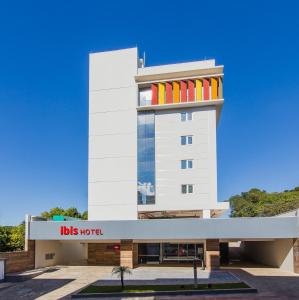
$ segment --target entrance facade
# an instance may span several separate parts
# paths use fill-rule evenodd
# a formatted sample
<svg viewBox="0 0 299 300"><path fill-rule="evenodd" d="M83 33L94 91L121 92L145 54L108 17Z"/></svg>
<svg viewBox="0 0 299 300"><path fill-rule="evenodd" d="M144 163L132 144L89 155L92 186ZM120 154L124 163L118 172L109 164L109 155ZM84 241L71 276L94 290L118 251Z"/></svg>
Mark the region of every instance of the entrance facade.
<svg viewBox="0 0 299 300"><path fill-rule="evenodd" d="M204 259L204 243L139 243L138 246L138 264L149 264L182 263L191 262L195 259Z"/></svg>

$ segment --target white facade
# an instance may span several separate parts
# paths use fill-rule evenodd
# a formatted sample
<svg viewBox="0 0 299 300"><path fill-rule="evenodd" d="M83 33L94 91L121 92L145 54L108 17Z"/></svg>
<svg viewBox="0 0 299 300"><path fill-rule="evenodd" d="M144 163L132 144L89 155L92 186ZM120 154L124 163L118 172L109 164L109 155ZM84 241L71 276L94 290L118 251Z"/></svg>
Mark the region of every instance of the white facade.
<svg viewBox="0 0 299 300"><path fill-rule="evenodd" d="M137 48L90 54L89 115L89 161L88 184L88 206L89 220L133 220L138 218L138 212L167 211L202 210L202 217L210 217L210 210L227 209L229 204L217 202L216 124L218 120L223 99L194 103L167 104L160 106L151 106L151 81L164 81L168 79L191 78L221 74L223 67L215 66L214 60L153 67L138 67L138 59ZM155 129L155 204L137 205L137 114L141 111L154 111ZM181 139L182 135L192 135L193 139L192 145L181 145ZM181 163L182 159L190 159L193 163L193 169L181 169ZM192 120L185 122L181 122L181 112L192 111ZM182 184L193 184L193 192L189 194L182 194ZM141 96L146 100L146 107L138 107L139 95L139 88L145 91Z"/></svg>
<svg viewBox="0 0 299 300"><path fill-rule="evenodd" d="M88 204L89 220L130 219L137 219L136 193L137 171L137 114L136 110L137 88L134 77L137 73L137 48L90 54L89 93L89 160L88 183Z"/></svg>
<svg viewBox="0 0 299 300"><path fill-rule="evenodd" d="M158 111L155 116L155 154L156 162L155 166L156 172L156 203L153 205L139 205L137 210L144 211L189 210L215 209L217 206L217 182L216 159L216 112L215 108L206 107L204 108L193 108L185 110L166 110ZM181 194L181 184L193 184L194 188L193 193L189 194ZM181 160L188 159L193 160L193 165L192 169L181 169ZM180 137L186 135L192 135L192 145L181 145L181 141ZM181 112L192 112L192 120L188 121L181 121Z"/></svg>

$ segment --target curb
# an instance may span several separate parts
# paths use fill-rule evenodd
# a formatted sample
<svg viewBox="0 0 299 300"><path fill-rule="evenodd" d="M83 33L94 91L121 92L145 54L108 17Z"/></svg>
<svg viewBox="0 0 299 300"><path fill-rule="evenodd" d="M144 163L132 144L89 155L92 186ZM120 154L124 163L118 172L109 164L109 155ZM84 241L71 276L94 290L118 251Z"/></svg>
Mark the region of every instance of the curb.
<svg viewBox="0 0 299 300"><path fill-rule="evenodd" d="M140 292L106 293L90 293L74 294L70 297L75 298L90 298L113 297L138 297L161 296L171 296L180 295L184 296L197 295L210 295L229 294L256 293L259 291L254 288L241 288L237 289L225 289L203 290L196 290L174 291L167 291L145 292Z"/></svg>

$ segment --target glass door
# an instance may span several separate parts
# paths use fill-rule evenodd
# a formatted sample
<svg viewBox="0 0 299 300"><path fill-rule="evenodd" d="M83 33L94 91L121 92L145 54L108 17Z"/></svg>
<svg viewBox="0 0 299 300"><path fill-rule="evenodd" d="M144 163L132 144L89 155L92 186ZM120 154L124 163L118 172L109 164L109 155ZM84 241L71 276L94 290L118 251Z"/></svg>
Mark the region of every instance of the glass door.
<svg viewBox="0 0 299 300"><path fill-rule="evenodd" d="M160 243L140 243L142 244L138 244L138 263L141 264L157 264L159 263L160 253Z"/></svg>

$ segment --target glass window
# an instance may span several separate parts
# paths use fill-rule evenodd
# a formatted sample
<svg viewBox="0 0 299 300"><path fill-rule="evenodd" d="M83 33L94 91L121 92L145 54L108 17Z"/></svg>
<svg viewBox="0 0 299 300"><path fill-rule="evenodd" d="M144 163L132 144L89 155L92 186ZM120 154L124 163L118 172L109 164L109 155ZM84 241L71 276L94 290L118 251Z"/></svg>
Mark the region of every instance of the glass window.
<svg viewBox="0 0 299 300"><path fill-rule="evenodd" d="M192 112L182 112L181 115L181 121L183 122L187 121L191 121L192 119Z"/></svg>
<svg viewBox="0 0 299 300"><path fill-rule="evenodd" d="M147 106L151 105L152 93L151 88L146 88L144 89L140 89L139 92L139 105L142 106Z"/></svg>
<svg viewBox="0 0 299 300"><path fill-rule="evenodd" d="M163 254L164 258L166 258L177 257L178 255L178 244L165 243L163 248L164 252Z"/></svg>
<svg viewBox="0 0 299 300"><path fill-rule="evenodd" d="M187 145L192 144L193 140L193 139L192 135L187 135L189 136L181 136L181 145Z"/></svg>
<svg viewBox="0 0 299 300"><path fill-rule="evenodd" d="M187 244L179 244L178 247L178 255L179 257L183 257L188 255L188 248Z"/></svg>
<svg viewBox="0 0 299 300"><path fill-rule="evenodd" d="M181 190L182 194L188 194L193 193L193 184L184 184L182 185L181 186Z"/></svg>
<svg viewBox="0 0 299 300"><path fill-rule="evenodd" d="M153 111L138 113L137 143L138 148L137 159L137 171L138 175L137 190L137 204L155 204L155 116Z"/></svg>
<svg viewBox="0 0 299 300"><path fill-rule="evenodd" d="M195 244L188 244L188 256L194 257L196 255L195 248Z"/></svg>
<svg viewBox="0 0 299 300"><path fill-rule="evenodd" d="M139 243L138 246L138 261L140 264L153 263L159 263L160 253L160 244L158 243L153 243L147 244Z"/></svg>
<svg viewBox="0 0 299 300"><path fill-rule="evenodd" d="M193 161L190 159L186 160L181 160L181 169L192 169L193 167Z"/></svg>

